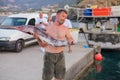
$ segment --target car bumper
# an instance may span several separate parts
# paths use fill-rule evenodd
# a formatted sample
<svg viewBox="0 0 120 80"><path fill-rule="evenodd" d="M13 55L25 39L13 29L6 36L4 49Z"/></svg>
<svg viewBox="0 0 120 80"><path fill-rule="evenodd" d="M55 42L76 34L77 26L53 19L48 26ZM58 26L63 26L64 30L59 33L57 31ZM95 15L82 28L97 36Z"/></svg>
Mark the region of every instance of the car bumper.
<svg viewBox="0 0 120 80"><path fill-rule="evenodd" d="M0 41L0 50L11 50L15 49L15 45L16 41Z"/></svg>

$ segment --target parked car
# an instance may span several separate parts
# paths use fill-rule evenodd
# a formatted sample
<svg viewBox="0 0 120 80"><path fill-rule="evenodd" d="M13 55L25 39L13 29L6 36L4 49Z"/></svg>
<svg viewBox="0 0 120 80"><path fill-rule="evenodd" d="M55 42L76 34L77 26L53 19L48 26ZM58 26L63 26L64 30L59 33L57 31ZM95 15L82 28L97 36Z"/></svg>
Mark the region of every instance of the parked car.
<svg viewBox="0 0 120 80"><path fill-rule="evenodd" d="M35 26L35 21L38 16L39 18L39 14L37 13L28 13L24 14L20 13L22 14L14 14L10 16L9 16L1 23L0 28L0 50L13 50L17 52L23 51L22 50L23 48L28 45L34 43L38 41L31 35L20 31L14 28L8 28L12 26L15 27L19 27L23 25L31 25ZM45 16L46 18L46 15Z"/></svg>

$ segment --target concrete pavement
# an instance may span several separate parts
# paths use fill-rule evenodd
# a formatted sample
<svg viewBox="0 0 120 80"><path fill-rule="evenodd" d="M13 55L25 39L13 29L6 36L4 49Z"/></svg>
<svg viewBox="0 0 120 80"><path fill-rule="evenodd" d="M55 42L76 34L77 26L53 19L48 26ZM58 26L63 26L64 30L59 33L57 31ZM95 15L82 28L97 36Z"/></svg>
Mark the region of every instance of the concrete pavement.
<svg viewBox="0 0 120 80"><path fill-rule="evenodd" d="M25 48L21 53L7 52L0 52L0 80L42 80L42 75L43 61L43 57L44 53L40 52L39 46L38 45L34 45L28 48ZM83 47L79 45L81 44L76 44L78 45L74 45L72 51L73 49L72 53L68 53L67 50L68 50L66 46L65 51L66 65L67 72L66 73L65 80L77 80L78 74L80 74L85 69L92 64L93 60L94 50L91 48L81 48Z"/></svg>

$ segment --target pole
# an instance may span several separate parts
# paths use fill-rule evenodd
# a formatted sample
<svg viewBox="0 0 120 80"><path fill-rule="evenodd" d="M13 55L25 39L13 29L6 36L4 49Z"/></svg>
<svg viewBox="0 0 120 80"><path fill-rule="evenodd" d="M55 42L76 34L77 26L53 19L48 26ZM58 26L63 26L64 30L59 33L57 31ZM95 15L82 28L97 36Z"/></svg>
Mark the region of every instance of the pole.
<svg viewBox="0 0 120 80"><path fill-rule="evenodd" d="M79 33L83 33L87 44L90 48L90 45L87 38L83 29L82 28L78 29L80 30Z"/></svg>

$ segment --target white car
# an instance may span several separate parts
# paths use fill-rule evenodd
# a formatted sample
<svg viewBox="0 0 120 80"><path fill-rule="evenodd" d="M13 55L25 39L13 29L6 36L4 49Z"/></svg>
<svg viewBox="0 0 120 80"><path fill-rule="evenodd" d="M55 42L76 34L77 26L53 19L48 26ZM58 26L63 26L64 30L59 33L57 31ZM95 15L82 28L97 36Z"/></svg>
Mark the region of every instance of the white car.
<svg viewBox="0 0 120 80"><path fill-rule="evenodd" d="M0 26L0 50L13 50L17 52L18 52L22 51L23 47L24 47L35 42L37 42L37 40L31 35L20 31L12 28L7 27L9 26L13 26L16 27L24 25L35 25L35 21L38 16L39 18L39 14L37 13L32 14L34 13L21 14L23 13L19 14L15 14L10 16L7 16L9 17L5 19ZM46 17L46 15L43 16Z"/></svg>

